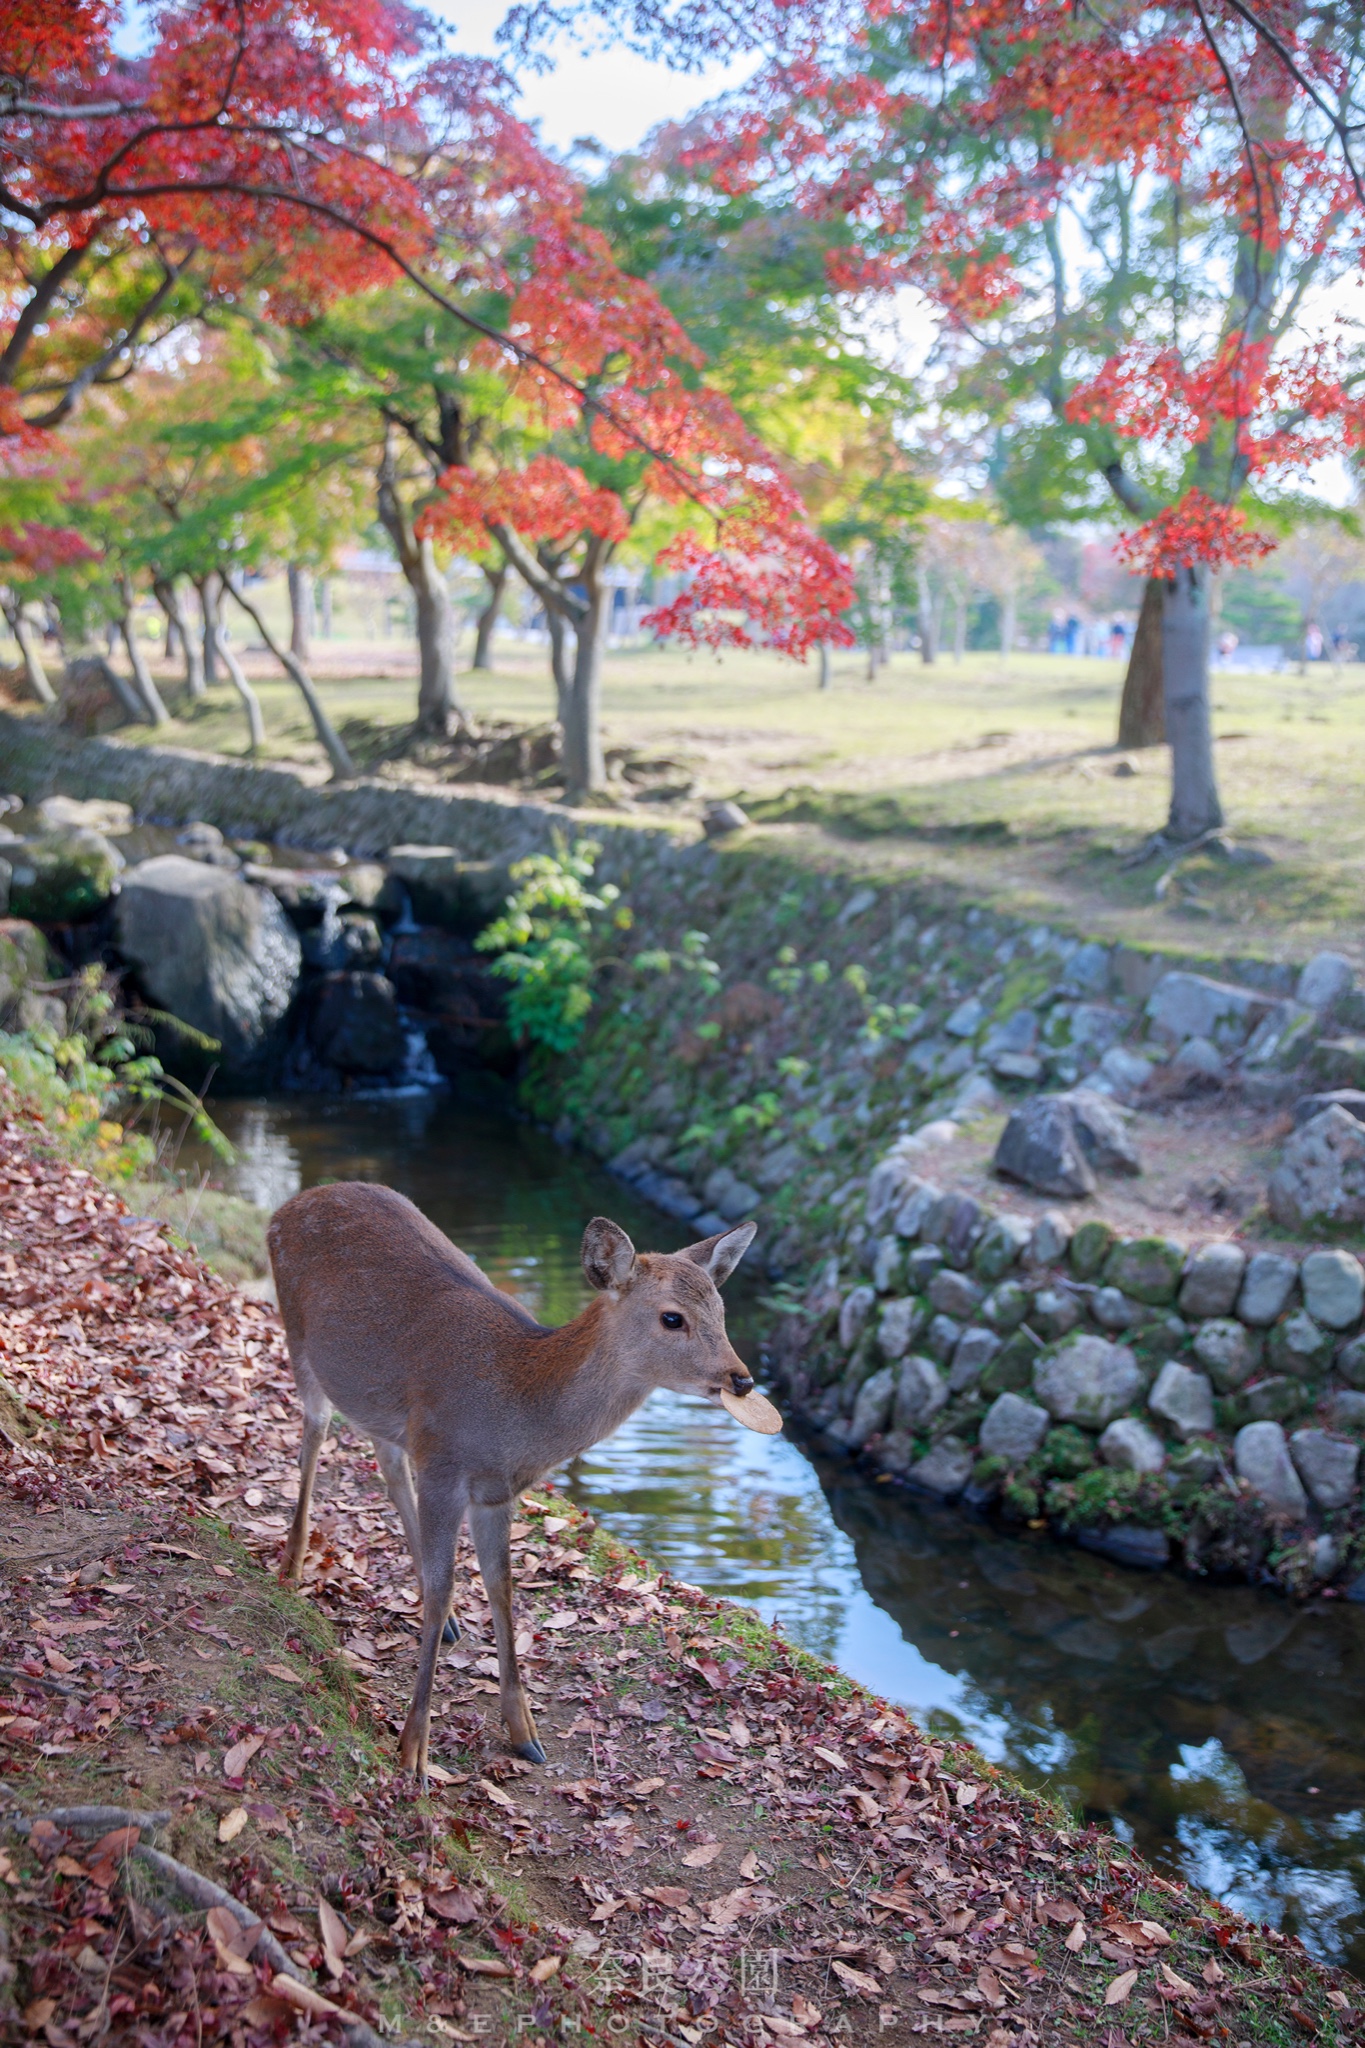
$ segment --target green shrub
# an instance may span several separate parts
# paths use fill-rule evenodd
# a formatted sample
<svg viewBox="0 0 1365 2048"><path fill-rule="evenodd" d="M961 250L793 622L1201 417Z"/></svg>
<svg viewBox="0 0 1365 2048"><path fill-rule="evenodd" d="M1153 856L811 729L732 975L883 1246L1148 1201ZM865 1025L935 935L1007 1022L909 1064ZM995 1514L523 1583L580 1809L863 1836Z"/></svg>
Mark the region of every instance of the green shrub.
<svg viewBox="0 0 1365 2048"><path fill-rule="evenodd" d="M601 847L593 841L577 841L570 851L559 845L553 854L534 855L513 864L510 873L516 888L503 913L481 932L475 943L478 950L499 954L490 971L509 983L508 1014L510 1026L518 1041L557 1053L569 1052L581 1038L593 999L590 986L596 966L589 947L594 918L616 904L620 891L608 883L594 893L587 888ZM612 919L618 928L628 928L631 913L622 906ZM657 954L649 963L658 966Z"/></svg>

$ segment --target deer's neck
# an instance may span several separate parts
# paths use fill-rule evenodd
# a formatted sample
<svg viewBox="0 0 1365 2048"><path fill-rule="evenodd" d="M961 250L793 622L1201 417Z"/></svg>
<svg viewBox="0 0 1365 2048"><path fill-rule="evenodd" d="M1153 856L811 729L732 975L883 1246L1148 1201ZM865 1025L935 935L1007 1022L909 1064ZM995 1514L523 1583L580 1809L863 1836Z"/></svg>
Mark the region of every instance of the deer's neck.
<svg viewBox="0 0 1365 2048"><path fill-rule="evenodd" d="M571 1324L547 1334L537 1347L542 1353L535 1403L542 1414L547 1432L555 1437L554 1463L572 1456L614 1432L645 1399L655 1384L647 1374L632 1368L610 1328L609 1302L595 1298Z"/></svg>

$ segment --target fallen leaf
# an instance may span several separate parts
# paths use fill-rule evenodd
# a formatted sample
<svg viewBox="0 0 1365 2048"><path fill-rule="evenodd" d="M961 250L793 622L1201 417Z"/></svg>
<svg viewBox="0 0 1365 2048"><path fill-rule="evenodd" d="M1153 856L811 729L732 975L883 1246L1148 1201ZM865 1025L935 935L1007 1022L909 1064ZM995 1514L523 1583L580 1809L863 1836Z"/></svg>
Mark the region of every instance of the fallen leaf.
<svg viewBox="0 0 1365 2048"><path fill-rule="evenodd" d="M546 1630L558 1632L570 1628L577 1624L579 1618L576 1610L568 1609L561 1609L550 1615L542 1625Z"/></svg>
<svg viewBox="0 0 1365 2048"><path fill-rule="evenodd" d="M344 2010L312 1987L282 1973L277 1973L271 1981L269 1989L272 1994L302 2011L315 2015L328 2015Z"/></svg>
<svg viewBox="0 0 1365 2048"><path fill-rule="evenodd" d="M871 1975L857 1970L836 1958L831 1965L833 1973L850 1989L870 1997L880 1997L882 1988L877 1978Z"/></svg>
<svg viewBox="0 0 1365 2048"><path fill-rule="evenodd" d="M1214 1986L1224 1981L1225 1974L1215 1958L1210 1957L1203 1966L1201 1973L1203 1980L1207 1985ZM1334 1994L1329 1993L1329 1998Z"/></svg>
<svg viewBox="0 0 1365 2048"><path fill-rule="evenodd" d="M598 1923L606 1922L624 1906L625 1900L617 1898L608 1898L597 1905L589 1917L591 1922Z"/></svg>
<svg viewBox="0 0 1365 2048"><path fill-rule="evenodd" d="M343 1975L343 1960L350 1933L341 1917L324 1897L318 1900L318 1921L324 1949L325 1960L330 1973L338 1979Z"/></svg>
<svg viewBox="0 0 1365 2048"><path fill-rule="evenodd" d="M427 1891L426 1898L427 1909L438 1919L457 1924L468 1924L478 1918L478 1907L470 1894L461 1887L457 1885L448 1889Z"/></svg>
<svg viewBox="0 0 1365 2048"><path fill-rule="evenodd" d="M978 1969L976 1980L977 1987L988 2004L995 2008L1003 2005L1005 2000L999 1979L994 1970L986 1965Z"/></svg>
<svg viewBox="0 0 1365 2048"><path fill-rule="evenodd" d="M264 1668L269 1674L286 1683L298 1685L305 1683L304 1678L287 1665L280 1663L267 1663Z"/></svg>
<svg viewBox="0 0 1365 2048"><path fill-rule="evenodd" d="M513 1973L510 1965L498 1960L470 1957L460 1954L456 1958L465 1970L472 1974L500 1978L510 1978Z"/></svg>
<svg viewBox="0 0 1365 2048"><path fill-rule="evenodd" d="M830 1749L816 1745L813 1749L813 1754L825 1761L833 1767L841 1771L848 1769L847 1763L844 1758L836 1752Z"/></svg>
<svg viewBox="0 0 1365 2048"><path fill-rule="evenodd" d="M544 1983L557 1974L560 1970L563 1958L559 1955L549 1955L537 1962L529 1971L530 1980L537 1984Z"/></svg>
<svg viewBox="0 0 1365 2048"><path fill-rule="evenodd" d="M32 2000L23 2010L23 2018L25 2023L31 2030L36 2031L45 2026L50 2021L56 2010L56 2000L50 1997L43 1997Z"/></svg>
<svg viewBox="0 0 1365 2048"><path fill-rule="evenodd" d="M510 1796L490 1780L480 1777L476 1782L490 1800L505 1810L516 1811L516 1803Z"/></svg>
<svg viewBox="0 0 1365 2048"><path fill-rule="evenodd" d="M629 1795L638 1798L646 1797L663 1786L667 1781L663 1778L656 1777L642 1779L630 1785L627 1789Z"/></svg>
<svg viewBox="0 0 1365 2048"><path fill-rule="evenodd" d="M736 1717L728 1725L728 1737L735 1747L743 1749L749 1747L752 1741L751 1733L743 1720Z"/></svg>
<svg viewBox="0 0 1365 2048"><path fill-rule="evenodd" d="M792 2015L808 2031L819 2026L822 2016L821 2010L799 1993L792 1998Z"/></svg>
<svg viewBox="0 0 1365 2048"><path fill-rule="evenodd" d="M121 1860L127 1856L140 1839L140 1827L126 1826L114 1830L102 1837L88 1853L87 1866L92 1870L109 1859Z"/></svg>
<svg viewBox="0 0 1365 2048"><path fill-rule="evenodd" d="M760 1867L756 1852L750 1848L741 1861L739 1868L740 1875L747 1880L752 1880L759 1875Z"/></svg>
<svg viewBox="0 0 1365 2048"><path fill-rule="evenodd" d="M241 1805L229 1811L219 1822L217 1836L220 1843L230 1843L240 1834L247 1824L248 1816L246 1808Z"/></svg>
<svg viewBox="0 0 1365 2048"><path fill-rule="evenodd" d="M1083 1947L1087 1938L1087 1931L1086 1924L1083 1918L1077 1918L1072 1925L1065 1939L1065 1947L1074 1954L1079 1952Z"/></svg>
<svg viewBox="0 0 1365 2048"><path fill-rule="evenodd" d="M1329 1989L1326 1993L1327 2001L1337 2010L1344 2013L1350 2011L1350 2004L1347 1995L1338 1989Z"/></svg>
<svg viewBox="0 0 1365 2048"><path fill-rule="evenodd" d="M1147 1941L1152 1944L1163 1947L1172 1945L1172 1936L1160 1924L1145 1920L1137 1923Z"/></svg>
<svg viewBox="0 0 1365 2048"><path fill-rule="evenodd" d="M670 1910L676 1910L688 1903L690 1894L686 1888L674 1886L658 1886L644 1889L643 1895Z"/></svg>
<svg viewBox="0 0 1365 2048"><path fill-rule="evenodd" d="M223 1761L223 1774L225 1778L240 1777L255 1754L262 1748L264 1737L252 1736L238 1741L225 1753Z"/></svg>
<svg viewBox="0 0 1365 2048"><path fill-rule="evenodd" d="M1070 1900L1058 1899L1045 1901L1042 1910L1045 1917L1057 1924L1068 1925L1080 1920L1082 1916L1081 1909Z"/></svg>
<svg viewBox="0 0 1365 2048"><path fill-rule="evenodd" d="M1159 1965L1161 1974L1167 1984L1181 1995L1195 1995L1196 1987L1174 1971L1163 1959Z"/></svg>
<svg viewBox="0 0 1365 2048"><path fill-rule="evenodd" d="M48 1666L59 1675L69 1675L77 1669L75 1663L53 1647L45 1644L44 1655Z"/></svg>
<svg viewBox="0 0 1365 2048"><path fill-rule="evenodd" d="M723 1846L720 1841L700 1844L686 1852L681 1860L685 1868L698 1869L709 1867L720 1854Z"/></svg>
<svg viewBox="0 0 1365 2048"><path fill-rule="evenodd" d="M1139 1972L1135 1967L1112 1980L1105 1990L1104 2003L1106 2007L1114 2006L1125 2003L1138 1979Z"/></svg>

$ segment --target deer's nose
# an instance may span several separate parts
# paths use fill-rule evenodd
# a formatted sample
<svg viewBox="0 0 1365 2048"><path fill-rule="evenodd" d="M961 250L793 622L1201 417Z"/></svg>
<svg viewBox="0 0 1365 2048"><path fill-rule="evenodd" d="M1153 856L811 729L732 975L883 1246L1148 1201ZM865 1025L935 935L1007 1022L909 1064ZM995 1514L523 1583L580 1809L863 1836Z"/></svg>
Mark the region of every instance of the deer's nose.
<svg viewBox="0 0 1365 2048"><path fill-rule="evenodd" d="M736 1397L743 1398L753 1389L755 1383L751 1375L741 1368L732 1372L730 1376L731 1390Z"/></svg>

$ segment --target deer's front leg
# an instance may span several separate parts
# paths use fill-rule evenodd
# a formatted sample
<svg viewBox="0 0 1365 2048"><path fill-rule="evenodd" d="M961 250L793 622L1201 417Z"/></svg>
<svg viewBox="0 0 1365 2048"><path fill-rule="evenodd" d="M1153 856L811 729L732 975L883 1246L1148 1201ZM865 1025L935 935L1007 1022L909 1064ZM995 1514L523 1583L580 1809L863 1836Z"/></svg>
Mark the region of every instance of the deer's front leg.
<svg viewBox="0 0 1365 2048"><path fill-rule="evenodd" d="M470 1525L492 1617L499 1665L500 1703L512 1745L518 1754L535 1764L546 1762L518 1671L512 1615L512 1586L509 1534L514 1505L510 1501L496 1506L475 1505L470 1508Z"/></svg>
<svg viewBox="0 0 1365 2048"><path fill-rule="evenodd" d="M412 1702L399 1740L402 1766L416 1775L425 1791L427 1780L431 1697L439 1650L453 1598L457 1542L467 1503L467 1487L462 1479L429 1468L419 1476L418 1514L421 1552L420 1569L423 1604L423 1624L417 1676Z"/></svg>

